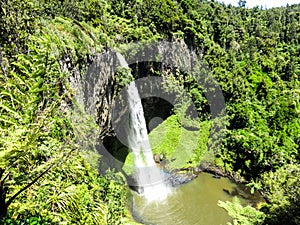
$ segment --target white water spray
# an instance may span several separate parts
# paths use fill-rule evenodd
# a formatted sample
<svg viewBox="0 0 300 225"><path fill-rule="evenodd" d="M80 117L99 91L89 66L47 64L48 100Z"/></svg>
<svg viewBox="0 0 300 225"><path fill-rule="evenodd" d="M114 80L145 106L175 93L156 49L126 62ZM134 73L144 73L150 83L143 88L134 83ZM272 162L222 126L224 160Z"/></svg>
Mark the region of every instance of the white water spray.
<svg viewBox="0 0 300 225"><path fill-rule="evenodd" d="M128 98L129 114L129 124L127 132L129 148L132 150L134 156L135 170L136 171L135 178L137 182L137 185L143 189L142 193L145 198L149 201L160 201L166 199L170 192L170 188L168 186L165 181L164 173L157 167L153 158L152 150L149 142L145 119L142 105L138 90L135 84L135 82L131 82L127 89ZM124 58L120 55L118 55L119 60L122 66L122 67L129 68Z"/></svg>
<svg viewBox="0 0 300 225"><path fill-rule="evenodd" d="M138 91L133 81L128 87L128 98L130 110L130 121L128 133L129 146L131 149L134 155L136 174L135 178L139 186L143 188L143 194L145 198L149 201L162 200L166 199L169 193L169 189L164 180L164 175L162 171L155 165L151 148L148 137L144 115L143 109Z"/></svg>

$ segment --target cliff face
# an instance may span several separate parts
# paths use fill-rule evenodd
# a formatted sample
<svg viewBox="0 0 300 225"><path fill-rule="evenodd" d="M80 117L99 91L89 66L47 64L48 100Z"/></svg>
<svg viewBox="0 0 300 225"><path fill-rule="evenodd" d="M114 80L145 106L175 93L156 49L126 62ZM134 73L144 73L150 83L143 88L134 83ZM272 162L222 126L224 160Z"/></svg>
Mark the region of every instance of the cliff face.
<svg viewBox="0 0 300 225"><path fill-rule="evenodd" d="M126 102L127 96L125 89L121 90L124 85L134 78L141 97L144 110L144 114L149 132L170 115L175 105L179 107L181 103L178 99L186 95L183 84L177 83L183 79L177 71L179 69L190 73L195 60L187 46L181 43L160 42L140 45L141 43L129 45L127 49L122 52L127 62L122 61L119 54L112 50L108 50L96 55L91 58L90 62L86 62L86 68L84 73L80 73L80 70L72 69L73 72L70 81L71 86L76 90L75 99L78 104L84 112L84 115L91 115L95 121L93 126L86 125L83 132L82 126L88 122L77 115L75 128L77 125L80 135L77 137L79 142L83 143L83 149L96 149L103 156L108 158L108 165L115 165L114 158L115 156L118 162L124 162L128 152L127 146L126 123L129 114ZM128 63L131 69L131 74L121 73L116 73L122 64L127 66ZM190 115L198 113L192 108ZM166 82L171 84L169 87L165 86Z"/></svg>
<svg viewBox="0 0 300 225"><path fill-rule="evenodd" d="M109 50L99 54L95 55L91 61L85 73L81 74L80 72L75 70L73 74L70 79L70 83L72 87L76 90L75 98L78 104L84 111L86 113L94 118L101 131L104 135L111 131L111 111L113 103L114 97L116 94L117 86L115 78L115 73L117 69L118 63L119 63L115 52Z"/></svg>
<svg viewBox="0 0 300 225"><path fill-rule="evenodd" d="M159 42L149 44L137 43L129 44L127 49L122 51L123 54L131 68L132 75L140 85L138 88L141 95L147 124L155 117L159 117L165 119L169 116L177 97L182 90L176 86L176 80L182 80L182 78L177 76L177 69L189 72L195 59L188 48L184 43ZM121 65L117 53L112 50L107 50L99 54L94 55L89 61L83 63L86 68L84 74L76 67L70 67L66 61L62 66L68 71L73 71L70 80L70 85L76 90L75 99L87 115L92 115L101 133L101 137L110 136L114 136L112 129L112 123L119 123L111 120L122 120L127 107L125 103L114 112L114 118L112 118L112 113L116 96L119 95L120 87L125 85L125 83L130 81L124 74L121 74L121 79L125 78L125 82L118 80L116 74ZM175 80L175 83L168 88L171 90L166 90L163 83L168 80L168 76L172 76L171 80ZM148 131L152 129L148 126Z"/></svg>
<svg viewBox="0 0 300 225"><path fill-rule="evenodd" d="M72 71L72 75L70 78L70 85L75 91L75 99L79 106L83 109L86 114L93 116L103 136L111 134L112 128L112 109L114 104L114 100L121 85L116 82L116 74L115 74L120 67L120 62L116 52L112 50L107 50L103 52L95 55L85 62L81 63L87 65L72 66L68 60L64 60L62 64L63 70L68 71ZM161 73L170 73L170 66L165 67L163 64L176 66L183 63L179 63L182 50L187 51L189 50L184 45L175 45L162 42L158 44L142 45L142 48L139 44L130 46L127 51L123 52L131 67L133 75L136 79L154 75L151 71L161 71ZM153 103L163 104L164 105L168 103L162 102L158 99L145 98L143 101L147 121L150 117L159 116L164 118L169 115L172 106L168 106L165 115L154 115L158 108ZM145 86L149 86L155 85L149 81ZM121 116L123 112L118 112L120 115ZM156 57L160 55L160 60ZM78 68L87 68L81 70ZM135 49L138 51L131 51ZM146 90L139 90L145 92ZM83 73L80 71L86 71ZM189 62L186 63L188 66Z"/></svg>

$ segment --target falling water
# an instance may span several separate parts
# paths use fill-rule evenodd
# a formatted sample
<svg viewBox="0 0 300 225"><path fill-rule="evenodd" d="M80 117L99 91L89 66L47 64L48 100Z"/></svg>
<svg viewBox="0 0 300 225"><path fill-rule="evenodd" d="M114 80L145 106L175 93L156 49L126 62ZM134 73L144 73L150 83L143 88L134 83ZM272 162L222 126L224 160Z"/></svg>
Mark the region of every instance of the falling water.
<svg viewBox="0 0 300 225"><path fill-rule="evenodd" d="M128 99L130 115L129 127L128 136L128 140L129 146L133 152L136 172L136 179L139 187L142 187L144 196L148 201L163 200L168 196L169 190L168 186L164 183L164 174L155 164L151 148L148 137L144 115L143 109L138 91L134 82L131 82L127 89L128 95Z"/></svg>
<svg viewBox="0 0 300 225"><path fill-rule="evenodd" d="M134 156L135 170L135 178L139 187L143 189L142 194L148 201L155 201L162 200L166 199L170 191L169 187L165 182L165 176L163 172L156 166L153 156L148 136L144 114L142 105L138 90L135 84L135 82L131 82L128 86L127 91L128 96L129 116L129 125L127 129L128 141L128 146L132 151ZM128 69L128 65L125 60L122 56L118 54L118 56L121 66Z"/></svg>

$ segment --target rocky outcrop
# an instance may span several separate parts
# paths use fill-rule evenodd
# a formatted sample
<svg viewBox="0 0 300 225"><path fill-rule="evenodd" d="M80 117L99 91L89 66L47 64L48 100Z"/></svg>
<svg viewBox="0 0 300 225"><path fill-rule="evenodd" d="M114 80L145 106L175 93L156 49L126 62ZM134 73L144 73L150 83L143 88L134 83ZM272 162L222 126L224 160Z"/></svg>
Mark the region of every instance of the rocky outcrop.
<svg viewBox="0 0 300 225"><path fill-rule="evenodd" d="M93 56L91 61L85 73L83 74L79 71L75 71L70 78L70 83L76 92L75 94L75 98L79 106L89 115L93 116L101 131L108 132L111 128L111 112L112 106L114 102L114 97L116 94L117 86L115 78L115 73L118 67L119 63L116 53L110 50Z"/></svg>
<svg viewBox="0 0 300 225"><path fill-rule="evenodd" d="M86 113L93 116L104 135L109 134L112 127L112 110L115 98L118 90L118 86L115 73L120 66L120 60L115 50L107 50L99 54L92 56L87 56L87 60L77 65L72 65L71 61L66 59L61 62L63 71L73 72L69 82L76 92L75 97L77 102L84 109ZM191 70L193 63L198 62L192 53L184 43L178 43L161 42L145 44L146 43L129 44L127 49L122 52L127 62L131 67L135 80L147 76L157 76L157 70L166 71L174 70L174 75L177 68L187 72ZM175 101L170 103L162 100L161 96L154 96L155 98L147 98L143 99L144 110L147 123L153 118L158 116L163 119L170 115L170 112L173 107ZM145 92L151 90L152 83L147 83L145 87L140 87L139 92Z"/></svg>
<svg viewBox="0 0 300 225"><path fill-rule="evenodd" d="M193 174L184 173L184 174L173 172L175 171L167 172L165 170L164 175L164 180L161 182L164 182L167 186L172 187L177 187L180 185L188 183L197 177L197 175ZM132 190L138 193L138 194L142 194L143 192L143 187L141 186L139 186L134 177L135 177L134 174L130 176L126 176L127 182L131 190Z"/></svg>
<svg viewBox="0 0 300 225"><path fill-rule="evenodd" d="M197 175L193 174L186 173L186 174L173 173L169 173L167 177L167 182L170 186L175 187L179 185L188 183L197 177Z"/></svg>

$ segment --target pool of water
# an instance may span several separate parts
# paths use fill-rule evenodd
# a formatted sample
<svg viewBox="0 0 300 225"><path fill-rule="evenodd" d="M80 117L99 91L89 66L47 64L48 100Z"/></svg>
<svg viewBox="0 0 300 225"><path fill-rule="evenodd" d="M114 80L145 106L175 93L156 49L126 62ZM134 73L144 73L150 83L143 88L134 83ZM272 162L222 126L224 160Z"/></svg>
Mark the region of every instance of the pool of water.
<svg viewBox="0 0 300 225"><path fill-rule="evenodd" d="M153 202L149 202L141 196L133 193L131 201L132 214L137 221L144 224L163 225L220 225L232 221L225 210L217 206L218 200L225 201L232 201L235 195L238 197L243 205L254 204L263 201L262 197L257 194L251 195L248 189L244 186L238 185L223 177L219 179L213 178L211 174L205 173L201 173L198 177L189 183L172 189L172 193L168 198L162 201Z"/></svg>

